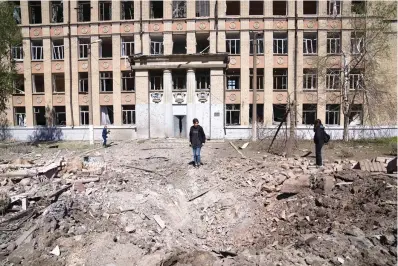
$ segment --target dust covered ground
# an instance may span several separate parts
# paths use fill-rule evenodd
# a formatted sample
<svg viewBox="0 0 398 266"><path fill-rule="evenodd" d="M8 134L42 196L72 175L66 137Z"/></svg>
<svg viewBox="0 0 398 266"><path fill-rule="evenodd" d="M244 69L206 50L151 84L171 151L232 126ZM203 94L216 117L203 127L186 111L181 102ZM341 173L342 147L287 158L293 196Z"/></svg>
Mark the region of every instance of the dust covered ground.
<svg viewBox="0 0 398 266"><path fill-rule="evenodd" d="M22 145L1 147L1 155L0 208L10 196L14 203L8 203L0 220L0 265L105 265L165 265L193 265L197 266L218 265L397 265L397 176L351 169L356 163L355 155L347 158L329 156L324 169L318 169L313 166L314 158L296 156L292 158L272 155L251 146L241 151L244 158L227 142L222 143L208 142L202 150L203 166L197 169L188 164L192 159L188 142L173 140L156 141L135 141L114 143L111 147L90 151L93 147L75 143L62 143L37 147ZM27 171L22 178L18 177L21 171ZM28 172L36 174L26 177Z"/></svg>

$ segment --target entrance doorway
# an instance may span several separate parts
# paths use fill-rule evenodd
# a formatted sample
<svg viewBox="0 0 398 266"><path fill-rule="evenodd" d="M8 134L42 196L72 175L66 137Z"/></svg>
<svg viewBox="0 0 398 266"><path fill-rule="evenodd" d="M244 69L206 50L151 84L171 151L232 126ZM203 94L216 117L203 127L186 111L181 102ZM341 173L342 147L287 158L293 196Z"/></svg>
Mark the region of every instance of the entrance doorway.
<svg viewBox="0 0 398 266"><path fill-rule="evenodd" d="M177 138L184 138L187 136L186 125L186 116L184 115L177 115L175 116L174 117L174 136Z"/></svg>

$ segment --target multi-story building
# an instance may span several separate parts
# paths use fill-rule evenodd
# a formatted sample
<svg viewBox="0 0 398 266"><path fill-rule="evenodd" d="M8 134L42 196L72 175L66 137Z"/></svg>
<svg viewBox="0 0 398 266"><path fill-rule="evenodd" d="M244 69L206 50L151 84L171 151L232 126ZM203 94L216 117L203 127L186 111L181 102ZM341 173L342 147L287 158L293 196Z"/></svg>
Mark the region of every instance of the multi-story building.
<svg viewBox="0 0 398 266"><path fill-rule="evenodd" d="M352 41L349 23L353 5L363 5L364 1L247 1L214 0L158 1L145 0L123 1L86 1L14 1L15 7L14 16L20 25L23 37L21 47L12 47L12 55L20 78L10 102L7 118L13 123L12 132L16 138L26 138L37 126L58 125L66 139L85 139L90 121L90 112L97 133L104 124L111 125L113 138L185 137L194 117L198 118L208 137L213 139L250 137L253 96L253 36L259 32L256 61L258 90L256 95L258 120L263 127L271 128L282 120L296 90L297 122L298 128L308 128L318 116L330 127L341 131L343 120L341 102L335 80L339 73L332 68L328 69L325 78L319 78L315 65L318 57L328 55L337 66L342 62L341 47L350 47ZM391 91L396 91L396 28L390 40L394 43L389 69L392 77ZM353 123L361 124L363 109L360 101L353 110ZM350 82L355 86L360 73L351 73ZM384 125L395 125L395 121L383 121Z"/></svg>

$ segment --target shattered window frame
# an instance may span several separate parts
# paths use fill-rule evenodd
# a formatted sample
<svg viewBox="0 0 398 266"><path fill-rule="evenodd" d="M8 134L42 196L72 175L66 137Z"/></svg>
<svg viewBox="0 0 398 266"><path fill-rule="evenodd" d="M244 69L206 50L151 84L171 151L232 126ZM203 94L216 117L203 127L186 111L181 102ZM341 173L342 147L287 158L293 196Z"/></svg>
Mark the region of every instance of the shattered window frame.
<svg viewBox="0 0 398 266"><path fill-rule="evenodd" d="M26 127L26 107L24 106L20 107L14 107L14 126L22 127Z"/></svg>
<svg viewBox="0 0 398 266"><path fill-rule="evenodd" d="M135 105L122 105L122 121L123 125L135 125L136 123L136 114Z"/></svg>
<svg viewBox="0 0 398 266"><path fill-rule="evenodd" d="M13 81L13 94L25 94L25 87L24 80L25 82L24 74L16 74L16 78Z"/></svg>
<svg viewBox="0 0 398 266"><path fill-rule="evenodd" d="M51 23L63 23L64 19L63 10L63 1L51 1Z"/></svg>
<svg viewBox="0 0 398 266"><path fill-rule="evenodd" d="M66 110L65 106L54 106L53 109L53 120L55 125L58 126L66 126Z"/></svg>
<svg viewBox="0 0 398 266"><path fill-rule="evenodd" d="M112 1L98 1L99 9L99 21L108 21L112 20Z"/></svg>
<svg viewBox="0 0 398 266"><path fill-rule="evenodd" d="M338 104L326 104L326 111L325 116L326 114L325 123L327 125L340 125L340 105Z"/></svg>
<svg viewBox="0 0 398 266"><path fill-rule="evenodd" d="M288 69L286 68L274 68L273 71L273 90L287 90L288 88ZM279 85L280 84L282 85Z"/></svg>
<svg viewBox="0 0 398 266"><path fill-rule="evenodd" d="M318 37L316 32L304 32L303 37L303 54L306 55L312 55L317 54L318 49Z"/></svg>
<svg viewBox="0 0 398 266"><path fill-rule="evenodd" d="M122 91L135 91L135 77L133 72L129 71L122 71L121 80L122 78Z"/></svg>
<svg viewBox="0 0 398 266"><path fill-rule="evenodd" d="M187 4L186 0L182 0L178 1L177 0L173 0L172 5L172 18L186 18L187 16Z"/></svg>
<svg viewBox="0 0 398 266"><path fill-rule="evenodd" d="M210 1L208 0L196 0L195 3L195 16L198 17L209 17L210 15Z"/></svg>
<svg viewBox="0 0 398 266"><path fill-rule="evenodd" d="M62 39L52 40L52 60L64 60L64 40ZM55 45L57 42L61 42L62 40L62 46L61 44Z"/></svg>
<svg viewBox="0 0 398 266"><path fill-rule="evenodd" d="M28 2L29 12L29 23L32 24L42 24L42 8L41 1L30 1Z"/></svg>
<svg viewBox="0 0 398 266"><path fill-rule="evenodd" d="M134 1L125 0L121 0L121 20L133 20L134 18Z"/></svg>
<svg viewBox="0 0 398 266"><path fill-rule="evenodd" d="M317 104L303 104L302 111L302 124L305 125L314 125L317 115Z"/></svg>
<svg viewBox="0 0 398 266"><path fill-rule="evenodd" d="M100 74L100 92L113 92L113 72L111 71L101 71Z"/></svg>
<svg viewBox="0 0 398 266"><path fill-rule="evenodd" d="M240 113L241 112L240 108L240 104L226 104L225 122L226 126L232 126L239 125L241 124Z"/></svg>
<svg viewBox="0 0 398 266"><path fill-rule="evenodd" d="M91 1L78 1L77 6L78 4L77 13L77 18L78 22L90 22L91 20Z"/></svg>
<svg viewBox="0 0 398 266"><path fill-rule="evenodd" d="M288 33L286 32L274 32L273 35L273 54L287 54L288 52Z"/></svg>
<svg viewBox="0 0 398 266"><path fill-rule="evenodd" d="M277 124L282 123L280 122L286 123L286 119L287 120L285 116L287 108L287 104L273 104L272 118L273 124Z"/></svg>
<svg viewBox="0 0 398 266"><path fill-rule="evenodd" d="M52 76L52 92L55 93L65 93L65 74L63 73L53 73ZM59 85L61 86L58 86Z"/></svg>
<svg viewBox="0 0 398 266"><path fill-rule="evenodd" d="M327 35L327 54L340 54L341 52L341 36L340 32L328 32Z"/></svg>
<svg viewBox="0 0 398 266"><path fill-rule="evenodd" d="M21 16L21 10L20 1L14 1L13 4L13 17L15 21L18 25L22 23Z"/></svg>
<svg viewBox="0 0 398 266"><path fill-rule="evenodd" d="M32 74L31 78L32 80L32 93L37 94L44 94L45 92L44 74L40 74L36 73L37 74Z"/></svg>

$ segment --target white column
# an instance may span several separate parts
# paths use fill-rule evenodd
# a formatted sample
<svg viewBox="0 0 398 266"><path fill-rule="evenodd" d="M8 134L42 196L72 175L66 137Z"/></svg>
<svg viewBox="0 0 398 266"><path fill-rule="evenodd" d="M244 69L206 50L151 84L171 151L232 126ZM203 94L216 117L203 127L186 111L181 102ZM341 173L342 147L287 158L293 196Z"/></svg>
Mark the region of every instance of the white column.
<svg viewBox="0 0 398 266"><path fill-rule="evenodd" d="M189 129L193 119L196 115L195 111L196 99L195 95L196 87L196 80L195 73L193 69L188 69L187 74L187 115L186 119L187 127L187 137L189 133Z"/></svg>
<svg viewBox="0 0 398 266"><path fill-rule="evenodd" d="M164 97L165 113L164 117L165 119L164 124L164 128L165 136L168 137L173 137L173 132L174 126L173 119L172 100L173 102L172 95L172 78L171 71L167 69L165 69L163 73L163 85Z"/></svg>

